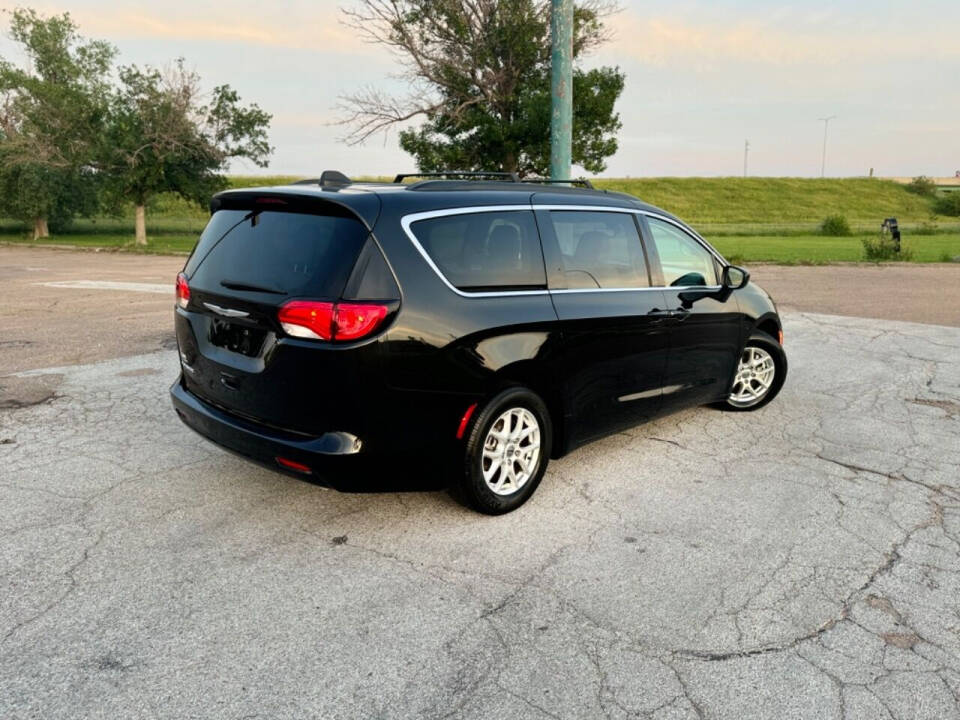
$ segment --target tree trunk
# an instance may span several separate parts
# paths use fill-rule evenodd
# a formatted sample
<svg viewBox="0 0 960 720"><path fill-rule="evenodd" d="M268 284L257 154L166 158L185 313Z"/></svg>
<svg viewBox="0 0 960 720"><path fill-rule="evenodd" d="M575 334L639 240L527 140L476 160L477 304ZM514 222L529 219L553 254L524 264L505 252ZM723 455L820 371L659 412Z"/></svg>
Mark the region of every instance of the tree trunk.
<svg viewBox="0 0 960 720"><path fill-rule="evenodd" d="M33 237L34 240L49 237L49 232L47 219L44 217L37 217L34 222Z"/></svg>
<svg viewBox="0 0 960 720"><path fill-rule="evenodd" d="M135 241L136 245L143 246L147 245L146 229L145 224L145 204L137 204L135 207Z"/></svg>
<svg viewBox="0 0 960 720"><path fill-rule="evenodd" d="M503 165L503 171L513 173L517 172L517 158L516 153L512 150L508 149L505 154Z"/></svg>

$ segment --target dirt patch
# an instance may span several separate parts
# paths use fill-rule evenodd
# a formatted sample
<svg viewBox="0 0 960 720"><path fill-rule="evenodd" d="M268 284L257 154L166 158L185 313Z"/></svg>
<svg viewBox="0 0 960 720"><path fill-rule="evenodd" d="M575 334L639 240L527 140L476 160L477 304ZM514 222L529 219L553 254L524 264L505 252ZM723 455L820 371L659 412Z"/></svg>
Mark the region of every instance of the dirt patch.
<svg viewBox="0 0 960 720"><path fill-rule="evenodd" d="M136 377L156 375L160 373L159 369L151 368L139 368L116 373L116 377Z"/></svg>
<svg viewBox="0 0 960 720"><path fill-rule="evenodd" d="M49 402L58 397L56 390L63 380L63 376L58 374L23 377L15 377L9 376L0 378L0 409L18 409L35 406Z"/></svg>
<svg viewBox="0 0 960 720"><path fill-rule="evenodd" d="M166 350L178 350L178 343L175 335L171 333L171 334L163 336L159 343L161 349Z"/></svg>
<svg viewBox="0 0 960 720"><path fill-rule="evenodd" d="M960 404L954 401L948 400L917 398L913 398L909 402L919 405L937 408L946 412L949 417L953 418L960 415Z"/></svg>
<svg viewBox="0 0 960 720"><path fill-rule="evenodd" d="M875 609L880 610L888 614L898 622L900 621L901 617L899 613L888 599L878 595L872 594L866 597L866 601L867 605Z"/></svg>
<svg viewBox="0 0 960 720"><path fill-rule="evenodd" d="M915 633L884 633L881 638L889 645L902 649L911 649L921 640Z"/></svg>

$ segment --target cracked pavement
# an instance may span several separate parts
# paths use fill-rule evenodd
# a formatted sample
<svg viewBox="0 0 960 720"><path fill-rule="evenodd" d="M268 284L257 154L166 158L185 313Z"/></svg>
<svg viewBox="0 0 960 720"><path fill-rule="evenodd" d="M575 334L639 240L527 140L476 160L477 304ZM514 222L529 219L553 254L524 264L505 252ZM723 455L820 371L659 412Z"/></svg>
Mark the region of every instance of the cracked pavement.
<svg viewBox="0 0 960 720"><path fill-rule="evenodd" d="M435 718L960 718L960 328L790 312L784 319L791 372L780 398L755 414L693 409L603 440L554 462L533 500L511 515L491 519L462 509L441 492L339 494L249 465L202 440L177 421L165 392L177 373L176 353L168 351L19 374L54 389L35 404L0 411L0 717Z"/></svg>

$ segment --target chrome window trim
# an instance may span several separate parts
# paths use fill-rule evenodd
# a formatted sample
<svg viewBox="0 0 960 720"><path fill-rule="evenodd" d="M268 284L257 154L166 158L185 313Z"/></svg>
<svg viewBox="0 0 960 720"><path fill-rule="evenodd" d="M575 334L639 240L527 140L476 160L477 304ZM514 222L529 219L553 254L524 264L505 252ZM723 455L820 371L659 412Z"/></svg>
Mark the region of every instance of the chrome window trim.
<svg viewBox="0 0 960 720"><path fill-rule="evenodd" d="M627 292L660 291L666 289L659 286L643 286L645 287L621 288L565 288L552 290L548 291L552 294L591 293Z"/></svg>
<svg viewBox="0 0 960 720"><path fill-rule="evenodd" d="M401 217L401 226L414 247L446 287L461 297L474 298L544 295L578 293L630 292L658 290L688 291L693 290L719 290L723 285L671 286L654 286L634 288L620 288L544 289L472 292L460 290L449 281L417 239L411 227L414 222L440 217L487 212L552 211L576 211L615 212L645 216L671 224L687 234L702 246L725 267L729 264L710 244L691 228L678 221L658 213L637 208L595 205L514 204L506 205L468 206L413 213Z"/></svg>

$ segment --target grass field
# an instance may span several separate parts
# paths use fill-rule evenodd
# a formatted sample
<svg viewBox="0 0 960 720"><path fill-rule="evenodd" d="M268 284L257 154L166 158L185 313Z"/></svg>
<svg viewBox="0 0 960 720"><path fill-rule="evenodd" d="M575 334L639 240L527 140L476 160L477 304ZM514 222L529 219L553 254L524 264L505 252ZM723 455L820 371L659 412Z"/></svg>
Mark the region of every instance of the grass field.
<svg viewBox="0 0 960 720"><path fill-rule="evenodd" d="M594 180L597 188L626 192L673 213L691 223L727 257L735 262L823 263L863 260L862 238L875 235L884 217L897 217L904 232L904 247L912 251L914 262L940 262L960 256L960 218L932 217L930 200L910 193L898 183L873 179L724 178L643 178ZM171 196L160 196L149 203L147 217L149 244L146 249L133 247L133 210L118 217L78 218L69 228L41 243L153 253L189 253L208 217L206 209ZM825 237L816 233L821 220L832 213L845 216L856 234L851 237ZM287 176L234 176L229 179L233 187L286 184L298 178ZM0 242L28 242L27 228L20 222L0 219Z"/></svg>

